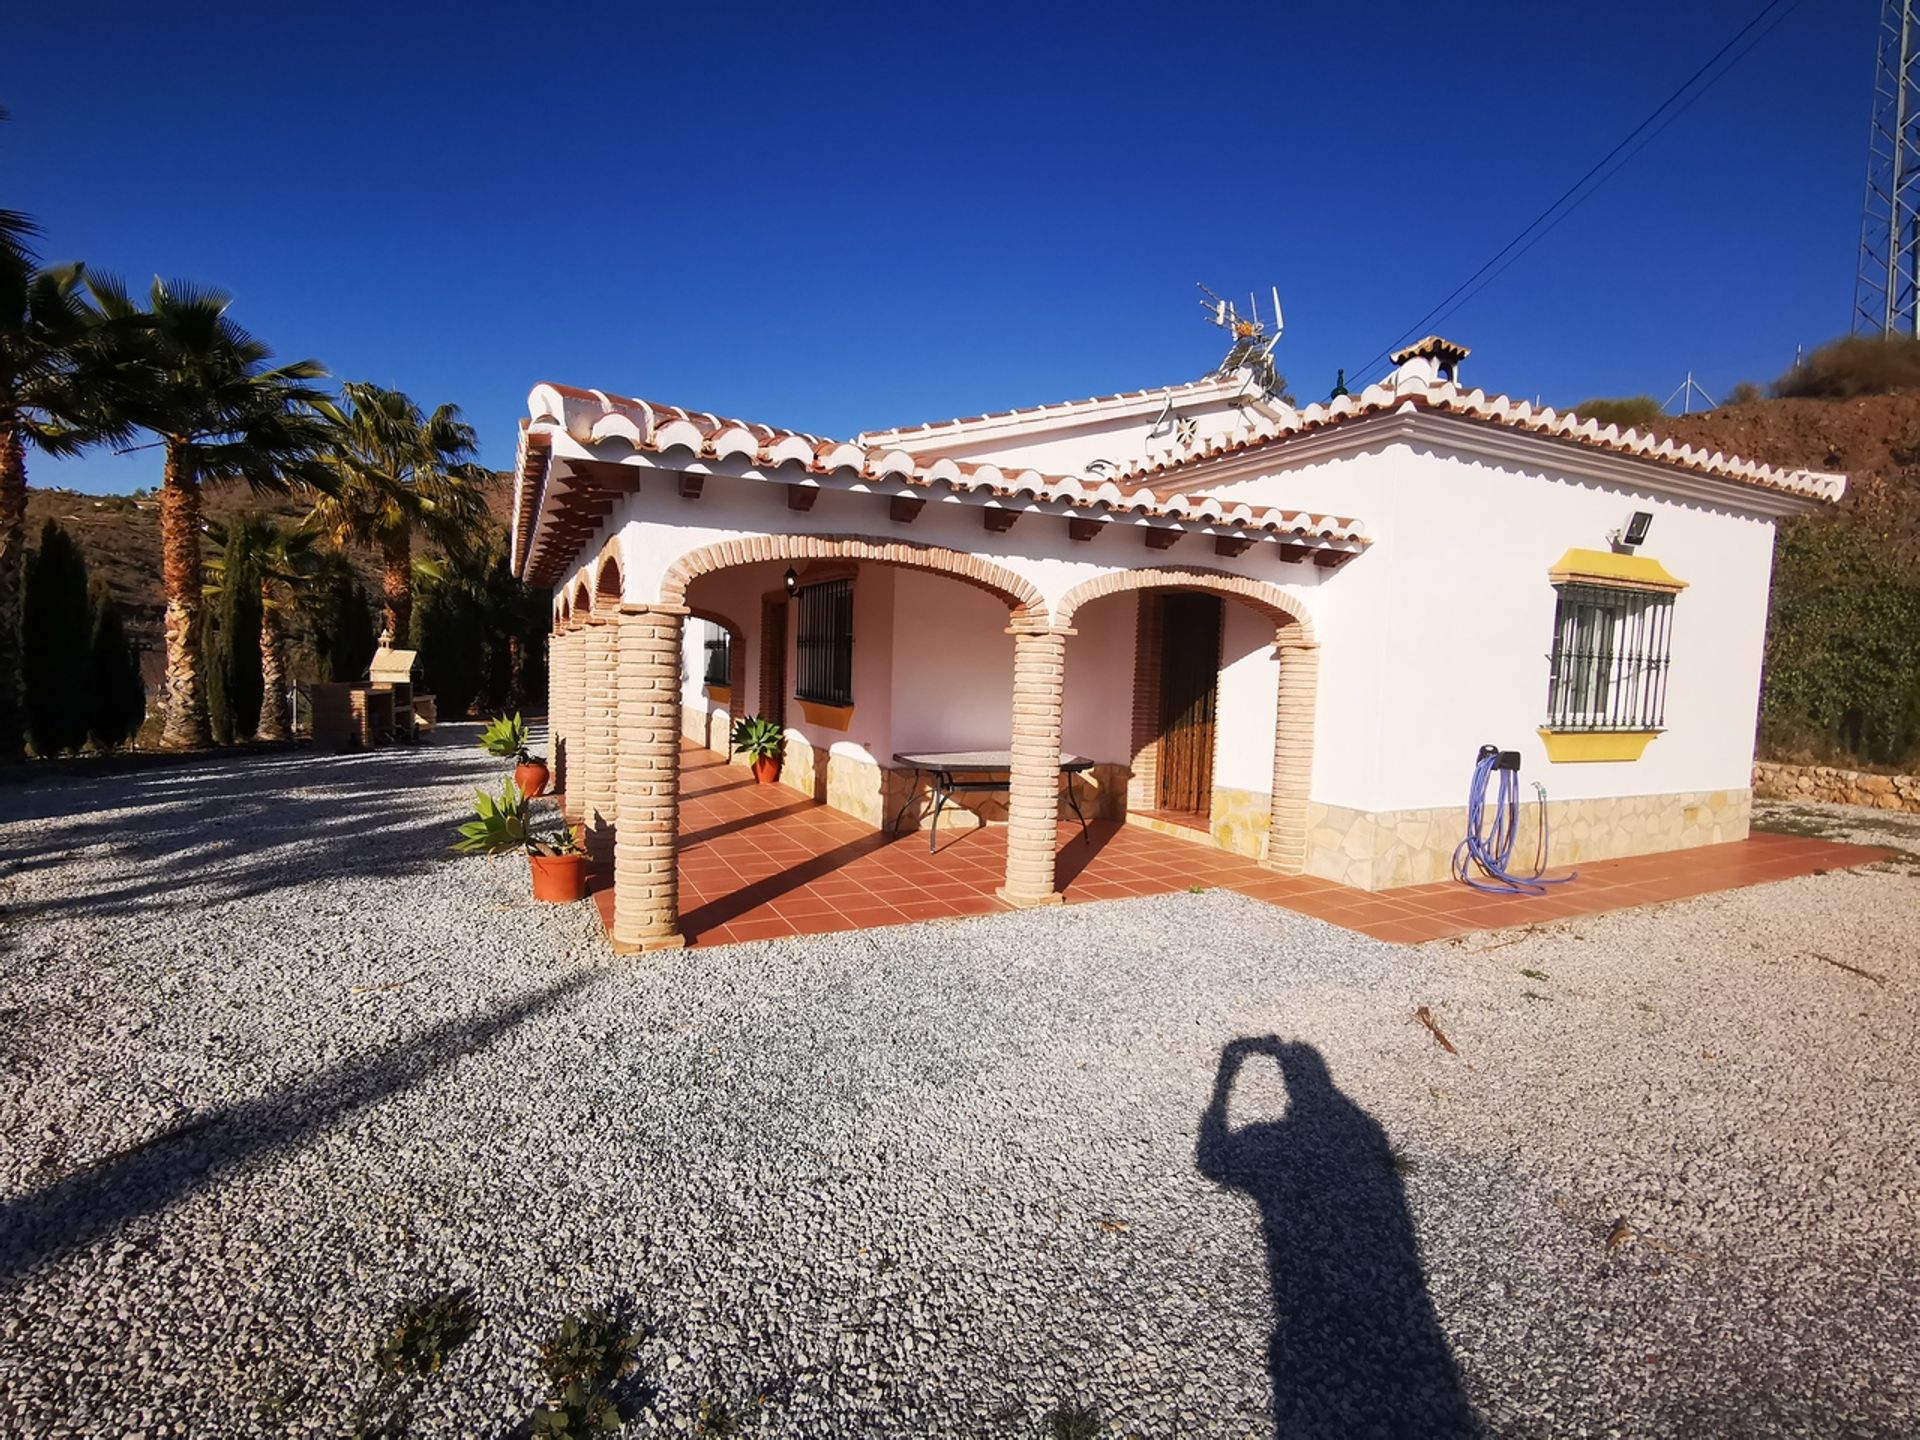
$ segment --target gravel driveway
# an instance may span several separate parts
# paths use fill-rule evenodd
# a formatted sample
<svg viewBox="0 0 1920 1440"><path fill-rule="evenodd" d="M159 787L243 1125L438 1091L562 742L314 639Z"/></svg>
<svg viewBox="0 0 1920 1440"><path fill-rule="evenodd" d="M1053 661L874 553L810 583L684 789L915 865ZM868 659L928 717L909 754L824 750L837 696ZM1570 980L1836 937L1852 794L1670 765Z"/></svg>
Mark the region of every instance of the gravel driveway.
<svg viewBox="0 0 1920 1440"><path fill-rule="evenodd" d="M0 789L0 1432L26 1434L348 1433L375 1412L371 1345L397 1306L467 1286L482 1323L438 1373L405 1388L414 1435L511 1434L543 1396L535 1354L561 1317L593 1304L629 1305L648 1331L623 1401L638 1433L725 1433L807 1436L1037 1436L1056 1405L1095 1410L1109 1437L1383 1433L1897 1435L1920 1429L1920 877L1897 864L1422 948L1394 947L1218 891L623 960L610 956L586 907L535 907L521 865L445 854L467 790L498 772L453 726L443 748L347 759L276 757ZM1456 1051L1412 1019L1422 1005Z"/></svg>

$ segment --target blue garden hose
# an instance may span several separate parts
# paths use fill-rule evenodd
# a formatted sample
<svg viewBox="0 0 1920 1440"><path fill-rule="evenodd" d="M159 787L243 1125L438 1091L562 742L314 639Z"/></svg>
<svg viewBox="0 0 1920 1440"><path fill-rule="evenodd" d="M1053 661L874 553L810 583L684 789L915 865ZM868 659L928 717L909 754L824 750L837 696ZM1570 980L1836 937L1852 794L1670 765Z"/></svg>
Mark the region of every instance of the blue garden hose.
<svg viewBox="0 0 1920 1440"><path fill-rule="evenodd" d="M1546 893L1546 886L1575 879L1577 872L1545 878L1549 836L1545 788L1534 781L1539 818L1537 868L1529 875L1517 875L1510 870L1519 821L1518 755L1486 744L1477 756L1467 804L1467 834L1452 856L1452 876L1470 887L1487 893L1537 895ZM1490 827L1486 817L1488 778L1497 772L1500 778ZM1472 876L1476 868L1484 879Z"/></svg>

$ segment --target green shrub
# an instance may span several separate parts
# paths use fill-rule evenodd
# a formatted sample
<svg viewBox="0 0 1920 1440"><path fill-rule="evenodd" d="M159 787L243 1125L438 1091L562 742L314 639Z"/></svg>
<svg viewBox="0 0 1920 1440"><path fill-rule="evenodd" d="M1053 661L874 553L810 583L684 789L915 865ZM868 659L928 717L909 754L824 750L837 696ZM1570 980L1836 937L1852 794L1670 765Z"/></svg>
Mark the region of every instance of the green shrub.
<svg viewBox="0 0 1920 1440"><path fill-rule="evenodd" d="M1614 424L1626 428L1644 429L1653 426L1666 417L1663 407L1653 396L1643 395L1611 398L1599 397L1583 401L1571 408L1581 417L1594 419L1603 424Z"/></svg>
<svg viewBox="0 0 1920 1440"><path fill-rule="evenodd" d="M372 1358L378 1372L393 1377L426 1376L439 1372L451 1353L478 1331L481 1321L472 1289L465 1287L425 1297L405 1306L395 1313L375 1342Z"/></svg>
<svg viewBox="0 0 1920 1440"><path fill-rule="evenodd" d="M1783 397L1843 398L1886 393L1920 386L1920 339L1898 336L1846 336L1819 347L1774 383L1774 394Z"/></svg>
<svg viewBox="0 0 1920 1440"><path fill-rule="evenodd" d="M26 567L22 615L22 676L27 725L34 750L43 757L81 748L86 741L92 706L91 650L93 618L85 561L74 542L55 522L48 520Z"/></svg>
<svg viewBox="0 0 1920 1440"><path fill-rule="evenodd" d="M517 706L531 696L545 696L545 640L550 624L547 600L511 574L503 541L467 553L415 564L416 605L413 626L422 687L434 694L443 718Z"/></svg>
<svg viewBox="0 0 1920 1440"><path fill-rule="evenodd" d="M1836 516L1795 521L1782 528L1777 546L1761 712L1763 749L1768 753L1898 766L1920 753L1920 578L1890 560L1869 527Z"/></svg>
<svg viewBox="0 0 1920 1440"><path fill-rule="evenodd" d="M537 1436L572 1436L615 1433L624 1422L610 1392L618 1381L638 1367L637 1351L645 1338L644 1331L625 1313L590 1309L577 1316L568 1316L540 1351L539 1366L550 1385L550 1396L534 1416L532 1431Z"/></svg>

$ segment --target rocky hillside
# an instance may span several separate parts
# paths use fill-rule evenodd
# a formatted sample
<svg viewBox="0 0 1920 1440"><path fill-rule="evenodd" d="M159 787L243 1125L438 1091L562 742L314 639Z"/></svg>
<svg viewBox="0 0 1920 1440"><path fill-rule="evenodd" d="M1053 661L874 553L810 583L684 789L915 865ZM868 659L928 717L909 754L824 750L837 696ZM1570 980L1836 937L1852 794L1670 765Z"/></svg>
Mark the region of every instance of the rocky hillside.
<svg viewBox="0 0 1920 1440"><path fill-rule="evenodd" d="M1920 391L1910 391L1843 399L1784 398L1727 406L1705 414L1664 420L1657 427L1662 435L1768 463L1848 473L1850 481L1844 509L1873 528L1896 555L1909 565L1920 566Z"/></svg>

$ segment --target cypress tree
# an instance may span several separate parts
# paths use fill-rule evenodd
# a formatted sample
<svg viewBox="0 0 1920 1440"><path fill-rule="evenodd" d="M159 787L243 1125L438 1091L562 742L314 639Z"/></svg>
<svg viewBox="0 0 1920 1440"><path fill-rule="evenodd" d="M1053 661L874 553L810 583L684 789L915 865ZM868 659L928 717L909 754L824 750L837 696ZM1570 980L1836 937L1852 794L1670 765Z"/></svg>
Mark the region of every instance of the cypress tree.
<svg viewBox="0 0 1920 1440"><path fill-rule="evenodd" d="M22 618L22 674L29 734L35 751L43 757L81 748L86 741L90 711L92 615L84 559L71 538L52 520L47 521L27 568Z"/></svg>
<svg viewBox="0 0 1920 1440"><path fill-rule="evenodd" d="M110 597L97 591L94 597L94 620L90 649L91 693L89 715L89 739L101 750L114 749L131 739L144 719L145 693L139 677L138 652L126 634L124 620L118 604Z"/></svg>
<svg viewBox="0 0 1920 1440"><path fill-rule="evenodd" d="M322 682L348 683L364 679L377 645L377 636L372 623L372 600L349 564L339 556L331 556L326 564L325 581L318 589L311 621L312 641Z"/></svg>
<svg viewBox="0 0 1920 1440"><path fill-rule="evenodd" d="M130 742L137 735L146 715L146 692L140 673L138 649L126 635L120 609L112 599L101 597L96 604L91 650L91 699L89 734L95 746L105 751Z"/></svg>
<svg viewBox="0 0 1920 1440"><path fill-rule="evenodd" d="M260 645L262 614L258 516L237 517L227 530L216 569L219 589L210 613L213 630L207 637L209 716L216 741L227 744L253 737L258 725L264 688Z"/></svg>

